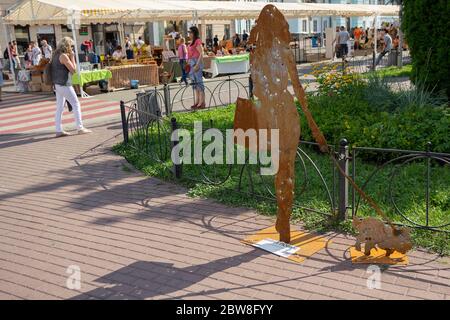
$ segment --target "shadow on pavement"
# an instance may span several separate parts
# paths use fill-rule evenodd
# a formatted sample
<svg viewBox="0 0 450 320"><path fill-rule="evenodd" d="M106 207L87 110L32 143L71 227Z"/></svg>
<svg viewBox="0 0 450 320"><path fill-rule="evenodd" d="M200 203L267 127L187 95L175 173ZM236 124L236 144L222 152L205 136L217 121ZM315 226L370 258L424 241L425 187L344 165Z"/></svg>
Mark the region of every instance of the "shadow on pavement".
<svg viewBox="0 0 450 320"><path fill-rule="evenodd" d="M145 261L138 261L95 280L95 282L105 284L106 288L99 288L92 290L71 298L72 300L87 299L86 295L95 298L130 299L149 299L163 295L169 295L181 290L187 289L191 286L201 282L205 279L215 274L251 261L265 254L262 250L252 250L252 251L231 257L227 257L202 264L181 268L174 267L172 263ZM199 296L207 294L228 292L234 288L227 287L227 283L223 282L224 287L220 289L216 289L205 291L198 291L182 295L178 295L174 298L181 299L190 296ZM130 276L138 279L133 283L129 283Z"/></svg>

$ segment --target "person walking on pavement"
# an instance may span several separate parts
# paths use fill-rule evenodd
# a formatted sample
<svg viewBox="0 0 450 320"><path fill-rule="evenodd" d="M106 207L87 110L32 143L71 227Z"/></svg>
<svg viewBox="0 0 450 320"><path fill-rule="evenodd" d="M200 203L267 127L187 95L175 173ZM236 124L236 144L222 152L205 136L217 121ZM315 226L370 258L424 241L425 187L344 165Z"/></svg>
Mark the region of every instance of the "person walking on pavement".
<svg viewBox="0 0 450 320"><path fill-rule="evenodd" d="M391 37L387 31L387 29L383 29L382 31L383 41L384 39L383 49L381 53L378 56L375 63L375 69L380 62L383 57L392 50L392 44L393 42Z"/></svg>
<svg viewBox="0 0 450 320"><path fill-rule="evenodd" d="M187 48L185 43L185 39L186 38L182 37L180 39L180 43L178 47L178 56L181 69L182 73L182 77L180 81L180 85L183 81L186 85L188 84L187 79L187 74L186 69L185 69L188 58L188 53Z"/></svg>
<svg viewBox="0 0 450 320"><path fill-rule="evenodd" d="M341 56L344 61L346 61L346 57L348 53L348 42L350 38L350 36L348 32L346 30L344 26L341 26L340 29L340 33L339 31L338 38L339 48L341 52Z"/></svg>
<svg viewBox="0 0 450 320"><path fill-rule="evenodd" d="M65 103L67 100L73 108L76 126L78 134L84 134L91 133L91 130L84 128L82 120L81 109L80 103L71 82L71 74L76 73L76 64L73 50L72 49L74 42L70 37L64 37L58 44L51 61L51 77L55 88L56 98L56 112L55 116L56 136L57 137L69 136L70 134L62 129L62 115Z"/></svg>

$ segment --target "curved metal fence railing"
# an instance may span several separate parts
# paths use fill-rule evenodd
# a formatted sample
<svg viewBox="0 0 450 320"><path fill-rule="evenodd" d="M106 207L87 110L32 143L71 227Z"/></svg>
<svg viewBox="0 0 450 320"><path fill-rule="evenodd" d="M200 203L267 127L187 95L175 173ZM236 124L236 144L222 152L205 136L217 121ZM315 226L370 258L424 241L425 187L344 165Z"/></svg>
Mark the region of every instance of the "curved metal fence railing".
<svg viewBox="0 0 450 320"><path fill-rule="evenodd" d="M354 147L349 150L349 145L344 138L338 148L330 146L339 165L364 191L372 196L395 223L415 228L436 231L450 232L450 198L441 192L449 189L450 153L433 153L429 144L426 151ZM225 190L264 200L276 202L273 177L260 175L260 162L250 164L248 149L244 163L227 163L227 161L207 163L202 158L198 163L193 160L188 163L174 163L171 157L172 151L177 142L170 139L175 129L186 129L191 135L194 131L194 124L186 121L179 123L175 117L169 118L161 113L162 98L155 92L144 98L140 98L127 103L121 101L121 108L124 143L128 146L141 152L154 162L164 164L164 169L170 170L169 175L189 183L219 186ZM294 207L306 211L310 211L343 219L360 215L363 209L366 216L372 210L364 204L354 190L350 188L347 180L334 165L334 161L327 156L319 153L316 143L301 141L297 153L295 172L296 177ZM213 129L222 133L222 137L226 137L225 128L217 128L212 120L203 120L202 132ZM442 210L438 212L434 209L436 205L441 205ZM321 202L320 208L310 204ZM202 140L200 148L204 148L206 144ZM367 158L372 162L368 167Z"/></svg>

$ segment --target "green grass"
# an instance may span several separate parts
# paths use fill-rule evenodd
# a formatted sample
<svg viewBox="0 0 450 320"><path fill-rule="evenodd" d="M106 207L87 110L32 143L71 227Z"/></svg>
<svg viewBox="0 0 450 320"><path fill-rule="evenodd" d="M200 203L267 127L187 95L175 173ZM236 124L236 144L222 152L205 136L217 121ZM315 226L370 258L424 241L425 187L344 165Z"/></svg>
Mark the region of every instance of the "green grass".
<svg viewBox="0 0 450 320"><path fill-rule="evenodd" d="M230 177L221 185L212 185L203 183L204 176L215 177L219 181L228 175L229 166L225 165L183 165L183 178L177 182L187 186L190 196L212 198L228 205L252 208L265 215L276 215L276 204L270 193L274 194L273 177L261 177L258 173L258 167L254 165L248 166L243 176L241 189L238 193L240 165L233 165ZM423 162L416 161L400 167L391 164L375 175L366 189L367 193L375 199L392 220L401 223L406 221L395 212L390 198L389 181L392 187L392 195L398 207L408 218L421 224L425 224L425 178L426 168ZM302 221L307 229L319 231L333 230L352 232L350 221L339 222L335 219L324 185L308 159L304 158L307 174L306 178L300 158L296 162L296 197L292 217L294 221ZM450 222L450 173L448 169L433 162L431 173L432 187L430 197L430 225L438 225ZM138 169L148 175L167 180L174 180L170 160L162 163L155 161L136 149L119 144L114 147L115 151L123 156ZM234 105L229 107L193 113L180 113L175 115L179 124L189 128L193 121L203 121L205 127L209 127L212 118L214 127L224 129L233 127ZM423 247L442 254L450 254L450 237L448 233L414 230L412 234L415 245ZM331 159L304 145L302 148L320 170L332 194L333 173ZM357 182L360 186L376 168L378 164L357 160ZM358 216L369 216L374 215L373 209L361 202L358 212ZM330 215L325 215L299 208L300 206L314 209ZM252 184L254 189L250 194ZM359 159L367 158L362 155ZM394 169L398 169L394 175Z"/></svg>
<svg viewBox="0 0 450 320"><path fill-rule="evenodd" d="M390 77L388 78L395 77L410 77L412 73L412 66L413 65L409 64L402 67L398 67L394 66L383 68L376 71L375 72L378 75L382 77ZM370 72L367 74L373 74L374 72Z"/></svg>

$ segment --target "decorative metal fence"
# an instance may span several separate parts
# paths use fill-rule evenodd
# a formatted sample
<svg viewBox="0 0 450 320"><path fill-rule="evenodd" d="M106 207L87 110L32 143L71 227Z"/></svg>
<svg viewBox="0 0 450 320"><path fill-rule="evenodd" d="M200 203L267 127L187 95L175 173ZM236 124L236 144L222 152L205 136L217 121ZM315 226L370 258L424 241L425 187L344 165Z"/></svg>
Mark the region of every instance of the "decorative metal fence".
<svg viewBox="0 0 450 320"><path fill-rule="evenodd" d="M349 148L349 143L343 138L338 147L330 146L333 154L337 160L341 169L354 179L361 188L377 200L383 200L383 208L397 223L411 227L436 231L450 232L450 207L441 220L434 219L431 197L433 182L450 169L450 154L433 152L429 144L426 151L422 151L357 147ZM162 101L154 95L144 95L129 103L121 102L121 109L124 143L149 157L153 161L164 164L160 170L169 170L168 175L178 179L215 186L221 186L244 195L276 202L273 177L260 175L261 164L248 164L248 155L244 164L239 164L173 164L171 157L172 149L178 142L170 140L172 133L179 128L193 131L193 123L178 123L175 117L163 116L159 108L155 107ZM294 207L304 210L337 217L342 220L359 215L363 204L357 193L351 188L345 176L341 174L330 157L320 154L316 143L301 141L297 152L296 167L296 182ZM398 194L406 191L410 193L411 203L415 203L414 208L420 207L419 201L425 209L418 212L410 212L410 208L404 209L398 202ZM309 191L311 187L322 190L320 196L321 208L304 205L310 196ZM413 181L417 182L419 178L423 187L421 200L419 190L411 191L405 187ZM212 120L203 125L203 131L214 128L223 132L226 128L217 128ZM450 181L443 181L440 186L445 190L450 190ZM360 169L367 165L365 159L372 159L370 171ZM416 171L404 173L411 168ZM378 159L374 164L373 159Z"/></svg>
<svg viewBox="0 0 450 320"><path fill-rule="evenodd" d="M326 56L325 46L322 46L320 42L321 38L318 34L313 36L300 35L292 35L291 42L291 50L294 56L294 58L297 64L318 62L328 60ZM378 54L374 55L373 49L368 49L352 50L352 54L347 57L350 65L358 66L360 70L364 70L367 71L367 67L373 67ZM404 64L410 63L410 55L408 50L403 50L400 52L395 49L383 57L378 64L379 67L385 67L398 65L399 54L401 57L403 65ZM349 48L350 51L353 48Z"/></svg>
<svg viewBox="0 0 450 320"><path fill-rule="evenodd" d="M450 191L450 183L442 173L450 168L450 153L431 152L432 146L429 142L425 151L390 149L363 147L353 147L350 158L352 165L352 177L365 191L371 184L380 183L381 176L383 190L379 196L386 198L389 210L392 214L397 215L404 221L404 225L415 228L449 232L450 220L450 202L447 198ZM444 190L443 201L447 201L447 221L433 222L433 205L431 200L432 186L433 182L437 184L440 183ZM408 191L409 203L419 202L414 212L406 212L398 202L399 194L404 193L411 181L420 182L422 189L415 190L416 192ZM377 157L381 159L374 170L362 179L358 179L358 159L364 156ZM352 217L357 215L361 205L361 199L352 189L350 198L347 194L346 198L351 200L351 211ZM417 169L417 171L407 173L412 169Z"/></svg>
<svg viewBox="0 0 450 320"><path fill-rule="evenodd" d="M152 110L159 110L160 115L168 116L173 112L192 111L191 106L194 105L195 93L194 87L196 83L192 82L188 85L175 83L167 84L149 89L144 92L138 93L136 102L130 100L127 104L132 103L141 110L148 110L150 100ZM245 98L251 97L252 93L252 86L250 76L232 76L228 76L204 81L205 93L205 107L206 109L224 106L235 103L238 97Z"/></svg>
<svg viewBox="0 0 450 320"><path fill-rule="evenodd" d="M171 158L172 149L178 142L170 140L174 131L181 128L193 131L193 123L178 122L174 116L178 112L191 111L190 105L194 103L194 87L177 84L166 84L137 94L136 99L126 102L121 102L121 109L124 143L144 154L154 161L162 164L161 170L169 170L168 175L180 179L211 185L229 185L233 191L250 196L267 200L276 201L273 178L259 174L260 164L252 165L248 163L231 165L221 164L175 165ZM450 232L450 211L448 222L434 219L434 212L430 195L432 186L433 171L449 169L450 154L432 152L430 146L424 151L355 147L350 150L348 143L344 138L339 145L330 147L342 170L352 177L366 192L376 192L371 189L373 185L379 186L376 193L383 193L383 208L395 220L411 227L439 231ZM364 204L335 165L333 159L320 160L317 144L301 140L297 153L296 170L295 208L311 211L330 216L336 216L341 220L361 214ZM234 103L238 97L247 98L252 97L252 83L250 77L240 75L204 81L206 109L227 106ZM423 170L423 210L411 213L397 202L398 192L403 191L401 183L402 168L416 166L420 162L424 165L415 170ZM365 72L375 57L352 57L347 63L356 72ZM313 187L321 189L320 208L304 205L311 196L308 191ZM214 122L211 120L203 125L203 131L213 128L223 132L226 128L217 128ZM365 159L370 159L372 163L370 175L363 169ZM409 60L409 53L405 51L403 57L405 63ZM381 64L386 63L389 57L385 57ZM418 201L416 193L412 201ZM374 167L374 159L378 159Z"/></svg>

